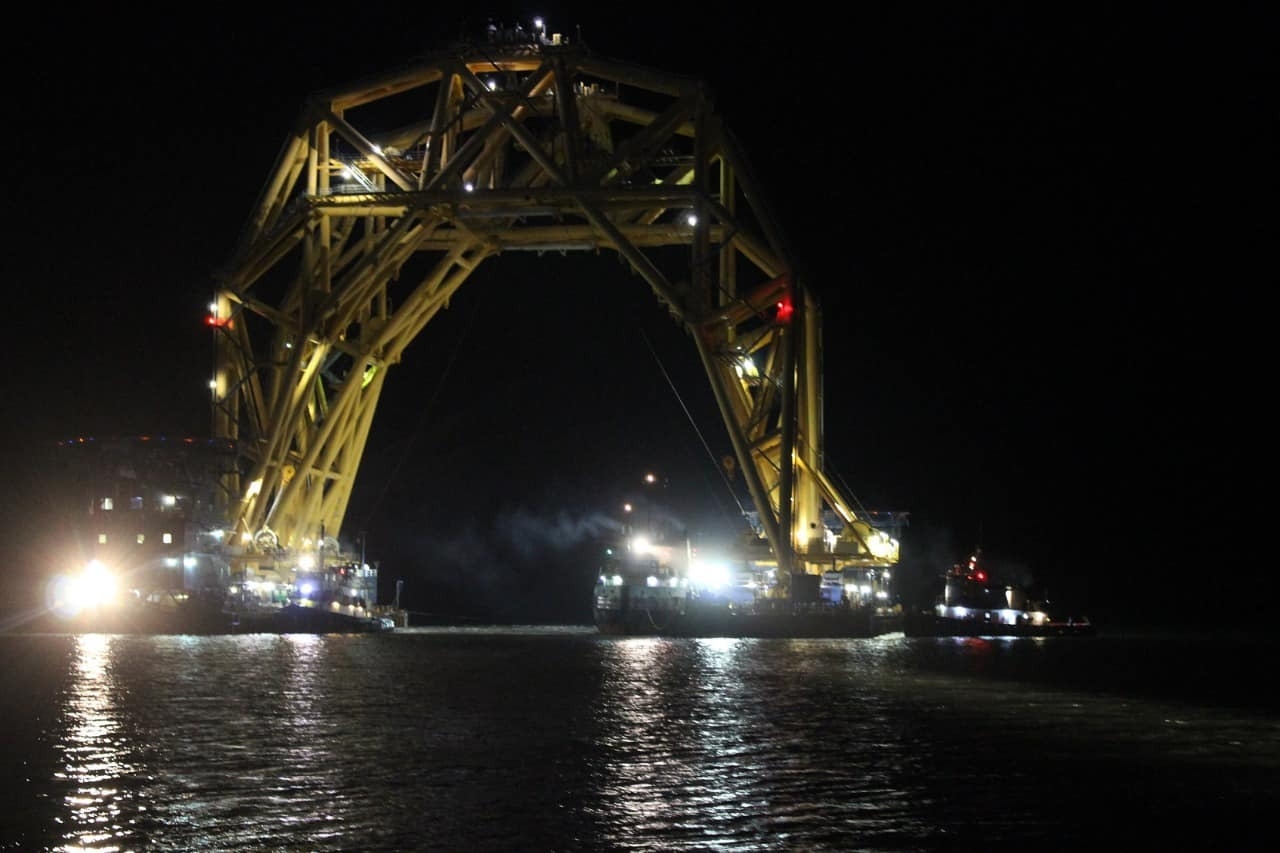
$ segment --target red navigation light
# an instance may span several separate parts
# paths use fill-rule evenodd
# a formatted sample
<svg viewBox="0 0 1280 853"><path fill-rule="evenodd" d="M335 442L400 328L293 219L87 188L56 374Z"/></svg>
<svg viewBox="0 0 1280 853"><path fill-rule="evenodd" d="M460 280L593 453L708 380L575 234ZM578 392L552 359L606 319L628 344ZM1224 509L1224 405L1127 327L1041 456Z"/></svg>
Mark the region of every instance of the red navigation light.
<svg viewBox="0 0 1280 853"><path fill-rule="evenodd" d="M975 574L976 579L979 581L986 581L986 573L980 570L978 570Z"/></svg>
<svg viewBox="0 0 1280 853"><path fill-rule="evenodd" d="M789 293L776 303L776 313L775 318L777 323L790 323L794 309Z"/></svg>

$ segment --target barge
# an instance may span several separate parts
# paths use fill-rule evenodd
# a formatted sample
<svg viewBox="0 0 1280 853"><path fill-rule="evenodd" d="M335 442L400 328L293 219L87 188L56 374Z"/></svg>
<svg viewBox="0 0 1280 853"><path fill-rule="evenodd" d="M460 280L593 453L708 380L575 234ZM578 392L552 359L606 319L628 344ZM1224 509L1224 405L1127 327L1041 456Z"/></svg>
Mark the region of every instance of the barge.
<svg viewBox="0 0 1280 853"><path fill-rule="evenodd" d="M689 550L650 544L639 538L608 550L594 588L593 619L598 632L605 635L656 636L679 638L837 638L872 637L902 630L902 609L889 603L887 570L853 567L815 573L793 572L780 578L777 563L763 554L705 559Z"/></svg>
<svg viewBox="0 0 1280 853"><path fill-rule="evenodd" d="M182 590L154 591L144 596L136 590L119 591L104 583L86 584L88 578L103 571L95 565L81 579L66 579L50 586L47 603L23 617L10 620L6 628L9 632L39 633L181 635L208 635L265 633L375 633L394 630L404 619L386 608L347 604L334 600L325 604L300 597L275 603L258 601L233 591L190 593Z"/></svg>
<svg viewBox="0 0 1280 853"><path fill-rule="evenodd" d="M41 579L44 589L32 588L32 611L6 622L5 630L33 632L164 634L299 633L359 633L384 631L407 625L407 614L396 604L378 603L378 564L365 561L363 548L324 533L288 548L265 532L255 541L233 535L213 496L220 476L233 464L235 445L224 441L156 436L117 436L61 441L43 461L54 499L70 534L49 545L53 560Z"/></svg>

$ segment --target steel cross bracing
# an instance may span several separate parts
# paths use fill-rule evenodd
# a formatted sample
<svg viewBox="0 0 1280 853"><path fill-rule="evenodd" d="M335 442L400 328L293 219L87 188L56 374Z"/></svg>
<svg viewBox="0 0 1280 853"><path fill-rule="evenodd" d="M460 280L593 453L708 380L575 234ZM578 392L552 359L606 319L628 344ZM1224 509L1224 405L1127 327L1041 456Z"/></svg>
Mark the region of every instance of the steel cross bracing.
<svg viewBox="0 0 1280 853"><path fill-rule="evenodd" d="M698 351L779 568L822 570L838 558L846 565L889 566L897 560L896 542L886 543L823 473L820 321L817 303L795 275L742 151L719 118L704 83L539 40L523 44L465 45L367 81L310 98L283 146L219 287L211 319L217 339L213 388L214 436L235 441L242 462L220 485L230 532L241 551L265 556L312 547L322 536L338 538L380 394L406 349L485 260L504 251L616 251L687 330ZM847 532L833 548L818 536L823 508L839 512Z"/></svg>

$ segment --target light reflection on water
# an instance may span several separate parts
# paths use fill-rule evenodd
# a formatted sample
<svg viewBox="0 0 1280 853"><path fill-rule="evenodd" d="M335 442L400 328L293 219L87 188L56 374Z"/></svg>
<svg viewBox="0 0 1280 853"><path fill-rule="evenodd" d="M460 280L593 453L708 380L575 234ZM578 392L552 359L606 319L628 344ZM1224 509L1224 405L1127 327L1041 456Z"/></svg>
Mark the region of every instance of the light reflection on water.
<svg viewBox="0 0 1280 853"><path fill-rule="evenodd" d="M677 640L625 639L608 646L600 711L605 733L603 742L615 757L599 786L612 818L605 842L630 849L700 849L707 839L740 850L787 849L801 837L806 849L848 849L851 831L887 839L920 830L909 813L923 798L910 772L928 758L916 743L912 754L904 748L902 728L879 684L888 646L883 641L767 641L744 639Z"/></svg>
<svg viewBox="0 0 1280 853"><path fill-rule="evenodd" d="M1244 654L1266 657L1258 647L1195 651L1184 644L1009 640L677 640L596 637L593 632L475 629L366 636L261 635L224 637L0 636L7 690L0 694L0 729L11 739L0 760L8 808L0 817L0 842L12 850L912 850L1034 843L1052 848L1114 840L1193 848L1211 826L1232 825L1238 835L1280 804L1280 729L1274 705L1259 704L1229 671Z"/></svg>
<svg viewBox="0 0 1280 853"><path fill-rule="evenodd" d="M62 757L63 770L57 774L57 779L67 784L63 840L65 849L77 851L112 851L120 849L117 843L124 833L121 821L134 791L119 789L122 779L134 773L136 766L131 756L134 747L123 728L116 703L118 687L115 678L112 648L117 639L110 635L76 636L71 687L65 702L60 737L56 746Z"/></svg>

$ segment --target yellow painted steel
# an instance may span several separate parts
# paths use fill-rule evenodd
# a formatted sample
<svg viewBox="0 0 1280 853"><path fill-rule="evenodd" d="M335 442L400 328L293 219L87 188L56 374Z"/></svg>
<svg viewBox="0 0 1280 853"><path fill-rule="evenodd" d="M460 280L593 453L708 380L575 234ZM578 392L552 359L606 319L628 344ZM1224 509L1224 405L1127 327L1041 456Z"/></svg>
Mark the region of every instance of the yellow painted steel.
<svg viewBox="0 0 1280 853"><path fill-rule="evenodd" d="M286 138L219 287L213 422L215 436L236 442L242 464L223 478L220 495L235 547L245 560L314 546L322 531L338 537L381 393L407 348L486 259L508 251L613 251L639 275L694 340L767 539L781 570L818 571L852 565L887 568L897 561L896 547L871 547L874 529L823 473L820 313L807 282L799 281L746 161L700 80L594 56L573 46L533 42L456 48L360 84L309 98L299 123ZM846 534L835 549L818 534L828 507L846 522ZM674 246L690 249L677 264L659 250Z"/></svg>

